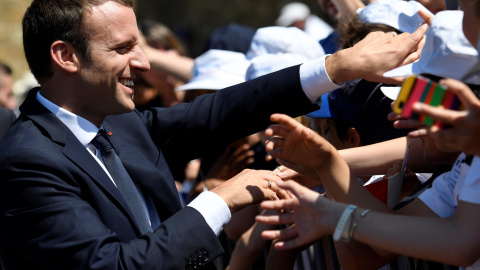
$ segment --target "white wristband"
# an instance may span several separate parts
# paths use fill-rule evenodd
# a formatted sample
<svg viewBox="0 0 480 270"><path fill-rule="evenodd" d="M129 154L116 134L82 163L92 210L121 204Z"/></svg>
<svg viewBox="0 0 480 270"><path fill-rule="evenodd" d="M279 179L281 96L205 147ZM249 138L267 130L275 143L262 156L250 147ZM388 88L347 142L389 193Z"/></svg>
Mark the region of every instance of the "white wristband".
<svg viewBox="0 0 480 270"><path fill-rule="evenodd" d="M338 222L335 230L333 235L333 239L336 241L340 240L341 238L346 225L350 223L351 217L357 206L353 205L348 205L345 209L340 218Z"/></svg>

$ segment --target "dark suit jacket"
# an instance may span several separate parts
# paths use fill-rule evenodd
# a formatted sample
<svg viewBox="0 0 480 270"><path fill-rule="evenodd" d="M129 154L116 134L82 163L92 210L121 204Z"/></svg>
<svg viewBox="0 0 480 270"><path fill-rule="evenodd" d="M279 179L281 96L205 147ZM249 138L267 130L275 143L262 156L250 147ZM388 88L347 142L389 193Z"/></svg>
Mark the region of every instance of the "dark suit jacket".
<svg viewBox="0 0 480 270"><path fill-rule="evenodd" d="M278 112L299 115L318 109L316 105L311 104L301 89L297 66L280 72L198 98L191 104L180 104L168 109L159 108L107 117L104 122L105 130L112 132L110 138L115 149L134 182L153 199L162 221L161 226L153 232L140 236L139 231L123 198L99 165L66 126L36 100L35 95L38 89L31 90L21 109L21 115L0 145L0 249L5 269L186 269L195 264L208 262L223 252L217 238L203 218L195 209L188 207L182 209L172 176L167 164L198 158L214 144L232 142L242 137L265 128L268 124L271 113Z"/></svg>
<svg viewBox="0 0 480 270"><path fill-rule="evenodd" d="M2 108L0 108L0 139L4 136L14 121L15 121L16 117L15 113L13 111Z"/></svg>

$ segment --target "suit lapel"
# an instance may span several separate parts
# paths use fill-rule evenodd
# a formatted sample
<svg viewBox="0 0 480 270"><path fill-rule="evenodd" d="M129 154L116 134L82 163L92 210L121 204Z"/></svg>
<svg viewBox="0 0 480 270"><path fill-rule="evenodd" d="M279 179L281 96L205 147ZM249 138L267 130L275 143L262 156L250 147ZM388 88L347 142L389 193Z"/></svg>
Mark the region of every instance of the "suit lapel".
<svg viewBox="0 0 480 270"><path fill-rule="evenodd" d="M53 114L36 100L36 94L40 88L37 88L30 91L20 109L22 113L26 115L44 129L50 138L56 143L64 146L62 153L84 172L90 176L113 202L128 216L132 223L136 224L132 214L126 202L121 194L113 183L103 169L69 129ZM136 230L139 232L138 225Z"/></svg>

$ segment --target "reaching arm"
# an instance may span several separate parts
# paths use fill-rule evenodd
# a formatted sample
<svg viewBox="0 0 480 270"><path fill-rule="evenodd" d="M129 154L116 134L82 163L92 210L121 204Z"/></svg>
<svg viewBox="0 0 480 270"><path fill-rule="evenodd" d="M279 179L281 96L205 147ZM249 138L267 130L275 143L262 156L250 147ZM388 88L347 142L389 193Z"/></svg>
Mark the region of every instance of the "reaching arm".
<svg viewBox="0 0 480 270"><path fill-rule="evenodd" d="M474 263L480 256L480 232L477 228L480 224L479 205L460 201L455 214L450 218L443 218L428 216L404 216L373 212L361 217L362 209L354 210L353 221L356 225L352 235L355 240L393 253L460 266L468 266ZM319 196L319 194L292 181L279 183L280 187L290 190L297 197L293 199L265 202L261 204L262 208L275 210L286 209L295 211L291 213L257 217L258 222L270 224L296 224L285 230L264 231L262 236L267 239L279 239L274 248L281 249L291 249L329 234L333 234L338 221L347 205L333 202Z"/></svg>
<svg viewBox="0 0 480 270"><path fill-rule="evenodd" d="M384 174L391 166L394 162L403 160L404 159L407 142L407 138L405 137L395 139L365 146L339 150L340 155L342 156L349 166L354 174L358 176L380 174ZM408 138L410 144L408 165L411 170L417 172L431 172L440 164L437 162L431 162L426 160L423 155L424 149L422 141L416 138Z"/></svg>

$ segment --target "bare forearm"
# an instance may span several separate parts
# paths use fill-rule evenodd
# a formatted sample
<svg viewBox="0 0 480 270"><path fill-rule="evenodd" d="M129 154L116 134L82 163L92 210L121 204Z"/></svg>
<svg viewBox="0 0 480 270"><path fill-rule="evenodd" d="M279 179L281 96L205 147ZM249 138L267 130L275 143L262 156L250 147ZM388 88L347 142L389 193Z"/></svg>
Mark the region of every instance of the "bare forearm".
<svg viewBox="0 0 480 270"><path fill-rule="evenodd" d="M338 151L345 160L355 175L360 176L366 175L385 174L395 161L402 161L405 156L405 152L407 144L407 137L402 137L392 140L386 141L371 145L341 150ZM412 139L408 138L409 143L410 141L408 167L415 172L432 172L440 163L428 161L424 158L424 148L420 139Z"/></svg>
<svg viewBox="0 0 480 270"><path fill-rule="evenodd" d="M440 262L453 265L464 266L472 265L478 258L479 242L478 229L471 223L477 223L474 216L468 217L473 220L463 222L457 217L453 217L449 219L445 219L434 217L419 217L391 215L379 213L370 213L364 219L360 218L360 209L358 209L355 214L354 220L357 224L354 234L354 239L372 246L398 254Z"/></svg>
<svg viewBox="0 0 480 270"><path fill-rule="evenodd" d="M336 150L333 154L327 171L326 169L318 173L321 175L323 184L326 190L326 194L328 198L336 201L353 204L368 208L374 209L377 211L388 212L392 211L387 206L378 200L367 191L357 179L339 153Z"/></svg>
<svg viewBox="0 0 480 270"><path fill-rule="evenodd" d="M371 145L339 150L339 152L351 169L354 174L358 176L380 174L385 174L395 161L403 160L407 143L406 137L402 137L397 139L387 141Z"/></svg>
<svg viewBox="0 0 480 270"><path fill-rule="evenodd" d="M175 54L167 53L160 51L152 49L148 54L148 58L152 67L158 69L175 77L184 82L188 82L192 76L191 71L193 67L194 61L192 58L187 57Z"/></svg>

